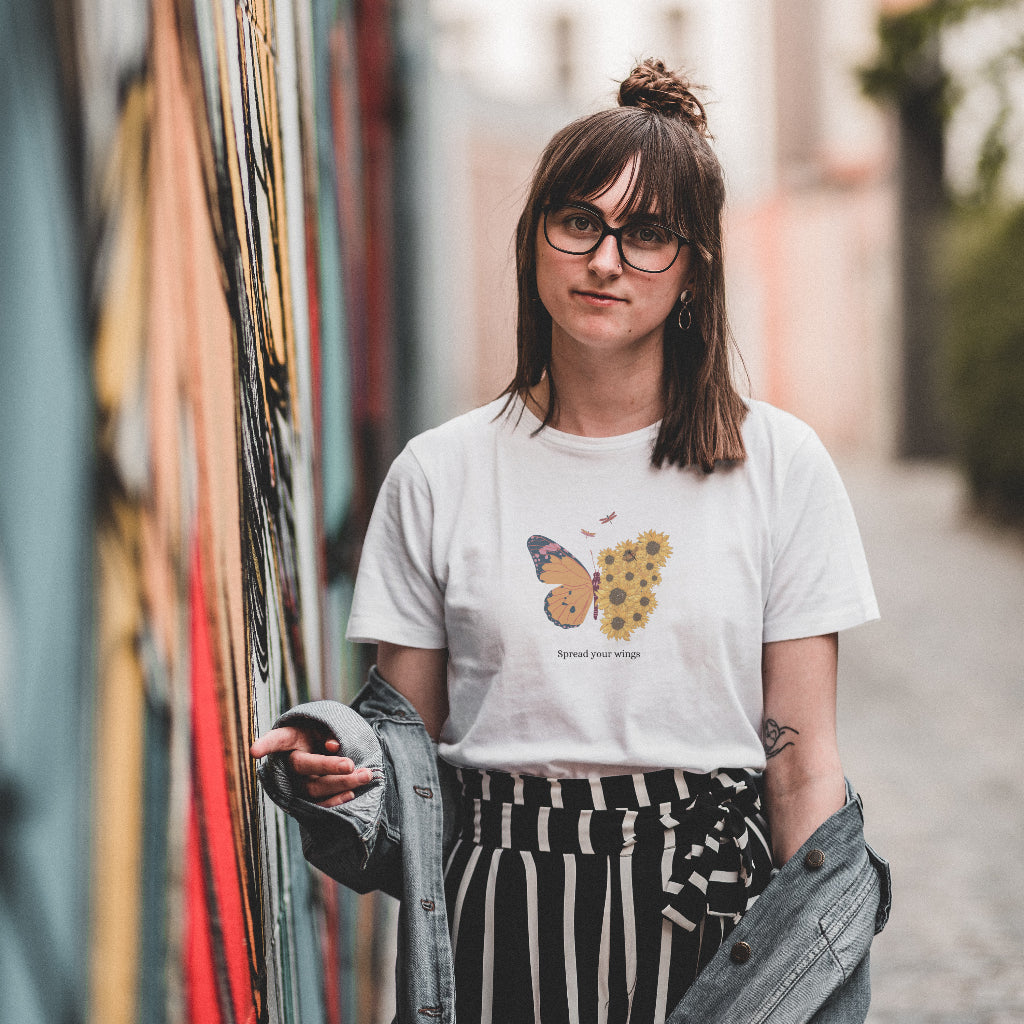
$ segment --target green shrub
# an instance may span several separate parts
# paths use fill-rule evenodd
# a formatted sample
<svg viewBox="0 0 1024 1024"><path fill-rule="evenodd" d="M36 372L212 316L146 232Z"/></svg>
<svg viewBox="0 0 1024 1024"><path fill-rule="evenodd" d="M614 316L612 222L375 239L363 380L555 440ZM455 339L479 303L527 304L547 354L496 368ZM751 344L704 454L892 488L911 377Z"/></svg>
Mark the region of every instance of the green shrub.
<svg viewBox="0 0 1024 1024"><path fill-rule="evenodd" d="M963 461L978 504L997 514L1024 521L1024 205L1009 211L965 212L956 218L948 234L943 260L948 295L945 340L951 408L959 431Z"/></svg>

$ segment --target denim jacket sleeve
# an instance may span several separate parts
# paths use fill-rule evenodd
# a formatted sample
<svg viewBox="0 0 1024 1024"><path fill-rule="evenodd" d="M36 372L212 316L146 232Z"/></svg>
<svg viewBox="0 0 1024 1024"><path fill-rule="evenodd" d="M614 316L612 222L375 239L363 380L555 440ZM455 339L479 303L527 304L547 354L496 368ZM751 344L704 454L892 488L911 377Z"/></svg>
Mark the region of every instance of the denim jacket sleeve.
<svg viewBox="0 0 1024 1024"><path fill-rule="evenodd" d="M413 706L373 669L351 708L331 701L302 705L291 710L275 724L286 724L297 719L309 720L340 741L345 754L374 773L371 782L356 791L356 798L337 807L325 808L296 796L284 756L270 756L260 770L260 780L271 799L299 822L306 859L334 879L359 892L380 889L399 899L396 1016L398 1024L430 1020L443 1024L455 1024L454 979L441 864L455 836L453 770L437 761L436 750ZM416 840L402 844L400 828Z"/></svg>
<svg viewBox="0 0 1024 1024"><path fill-rule="evenodd" d="M781 870L749 910L670 1015L666 1024L702 1024L711 1020L749 1024L859 1024L865 1020L870 998L868 952L873 936L885 926L890 908L889 866L864 842L862 812L859 800L847 782L847 804L823 823Z"/></svg>
<svg viewBox="0 0 1024 1024"><path fill-rule="evenodd" d="M356 790L354 800L328 809L297 795L285 754L270 754L258 770L259 781L270 798L299 823L304 855L309 862L329 876L359 893L378 889L400 898L402 890L399 820L394 796L393 769L384 747L371 725L356 710L337 702L324 700L296 706L277 719L273 727L310 721L339 741L342 751L360 767L371 769L372 781Z"/></svg>

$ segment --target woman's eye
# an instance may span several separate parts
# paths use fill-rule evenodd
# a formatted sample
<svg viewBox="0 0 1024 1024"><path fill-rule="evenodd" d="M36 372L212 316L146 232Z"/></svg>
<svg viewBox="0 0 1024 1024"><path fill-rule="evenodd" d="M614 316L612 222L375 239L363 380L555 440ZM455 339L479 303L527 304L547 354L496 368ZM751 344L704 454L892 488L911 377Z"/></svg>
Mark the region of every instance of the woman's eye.
<svg viewBox="0 0 1024 1024"><path fill-rule="evenodd" d="M641 225L630 231L628 236L630 240L637 244L644 245L663 245L667 243L670 237L668 231L665 229L650 225Z"/></svg>
<svg viewBox="0 0 1024 1024"><path fill-rule="evenodd" d="M569 229L577 232L584 233L591 232L597 230L596 226L593 219L581 213L573 213L567 219L566 224Z"/></svg>

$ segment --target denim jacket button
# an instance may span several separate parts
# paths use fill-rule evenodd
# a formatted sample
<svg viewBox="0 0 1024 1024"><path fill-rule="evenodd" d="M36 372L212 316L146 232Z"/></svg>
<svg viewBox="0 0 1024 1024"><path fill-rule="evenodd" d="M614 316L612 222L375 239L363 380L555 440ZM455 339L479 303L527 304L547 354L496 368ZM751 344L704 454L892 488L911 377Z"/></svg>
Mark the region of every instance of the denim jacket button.
<svg viewBox="0 0 1024 1024"><path fill-rule="evenodd" d="M752 953L751 945L743 941L735 943L732 947L730 953L730 959L737 964L743 964L750 960Z"/></svg>
<svg viewBox="0 0 1024 1024"><path fill-rule="evenodd" d="M805 855L804 862L809 869L816 870L822 867L825 861L825 856L822 850L816 849L812 849Z"/></svg>

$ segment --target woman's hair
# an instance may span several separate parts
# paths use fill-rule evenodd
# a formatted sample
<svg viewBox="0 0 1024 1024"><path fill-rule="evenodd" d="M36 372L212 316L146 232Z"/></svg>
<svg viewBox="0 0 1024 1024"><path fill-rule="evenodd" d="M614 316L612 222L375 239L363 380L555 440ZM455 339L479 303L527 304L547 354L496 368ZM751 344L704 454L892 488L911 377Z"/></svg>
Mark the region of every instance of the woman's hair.
<svg viewBox="0 0 1024 1024"><path fill-rule="evenodd" d="M583 117L567 125L552 138L539 160L516 234L518 301L516 375L502 394L525 400L530 389L548 375L549 399L542 426L550 424L557 410L556 381L550 377L552 318L539 300L536 279L538 225L546 207L566 200L596 198L609 188L627 165L636 164L623 215L657 209L659 219L688 238L693 272L691 322L681 330L678 305L666 320L664 336L665 413L652 453L652 464L698 465L710 473L716 462L741 460L746 456L740 429L747 409L732 382L724 287L722 224L724 184L721 166L711 147L704 107L681 77L667 70L661 61L645 60L620 84L618 107Z"/></svg>

